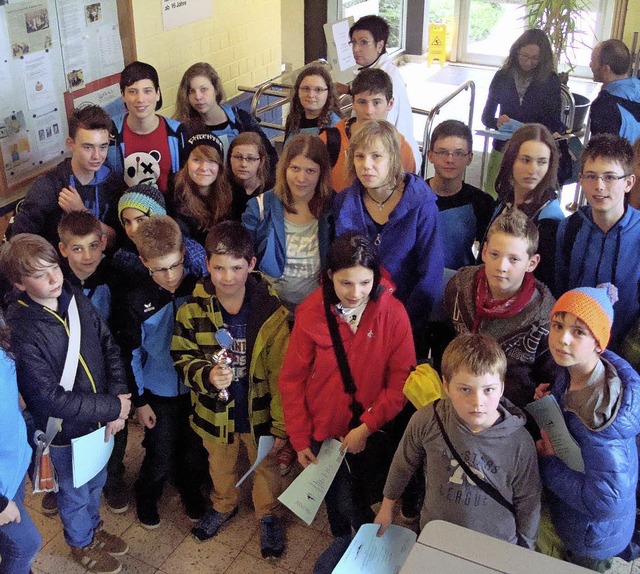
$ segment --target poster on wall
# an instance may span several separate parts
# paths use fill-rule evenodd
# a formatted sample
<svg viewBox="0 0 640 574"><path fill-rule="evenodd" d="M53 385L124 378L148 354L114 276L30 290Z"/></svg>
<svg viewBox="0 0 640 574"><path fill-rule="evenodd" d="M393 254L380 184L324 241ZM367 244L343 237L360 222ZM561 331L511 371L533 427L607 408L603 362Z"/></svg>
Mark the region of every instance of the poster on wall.
<svg viewBox="0 0 640 574"><path fill-rule="evenodd" d="M170 29L211 17L213 10L213 4L212 0L163 0L162 5L163 21L164 29Z"/></svg>
<svg viewBox="0 0 640 574"><path fill-rule="evenodd" d="M16 4L9 4L6 9L7 24L13 58L20 58L26 54L49 49L52 45L52 32L49 17L49 12L46 2L27 1Z"/></svg>
<svg viewBox="0 0 640 574"><path fill-rule="evenodd" d="M6 117L0 119L0 148L4 162L4 167L8 183L19 181L23 175L30 168L32 157L32 151L28 133L27 133L24 114L22 111L17 111Z"/></svg>

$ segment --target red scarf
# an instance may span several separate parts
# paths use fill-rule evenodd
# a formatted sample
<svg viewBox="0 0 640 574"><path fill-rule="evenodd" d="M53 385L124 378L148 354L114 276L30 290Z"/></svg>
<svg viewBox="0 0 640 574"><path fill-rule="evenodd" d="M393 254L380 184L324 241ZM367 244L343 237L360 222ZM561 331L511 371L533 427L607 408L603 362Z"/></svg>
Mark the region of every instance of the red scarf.
<svg viewBox="0 0 640 574"><path fill-rule="evenodd" d="M491 294L484 266L476 274L474 281L475 299L475 312L473 328L473 333L476 333L482 320L486 319L501 318L509 318L514 316L522 310L530 301L534 293L536 285L533 273L529 272L525 273L521 287L515 295L508 299L494 299Z"/></svg>

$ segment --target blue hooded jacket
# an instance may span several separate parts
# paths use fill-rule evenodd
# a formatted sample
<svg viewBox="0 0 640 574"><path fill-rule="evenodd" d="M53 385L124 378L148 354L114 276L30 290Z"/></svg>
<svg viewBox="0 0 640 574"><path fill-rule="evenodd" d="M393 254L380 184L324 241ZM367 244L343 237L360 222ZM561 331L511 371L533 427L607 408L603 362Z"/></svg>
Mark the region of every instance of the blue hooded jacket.
<svg viewBox="0 0 640 574"><path fill-rule="evenodd" d="M622 391L613 408L611 419L596 431L588 429L573 411L564 411L564 418L570 432L580 446L585 466L584 473L572 470L556 456L541 457L539 463L543 483L553 494L551 501L552 519L557 532L567 549L579 556L587 556L602 560L615 556L626 548L632 536L636 514L636 487L638 476L638 453L635 436L640 432L640 377L625 360L606 350L601 356L605 366L606 384L616 377L620 379ZM564 378L555 380L552 391L560 406L564 406L564 395L569 385L569 374L565 368Z"/></svg>
<svg viewBox="0 0 640 574"><path fill-rule="evenodd" d="M631 77L612 81L606 84L591 105L591 129L592 135L603 133L611 133L622 136L633 144L640 136L640 82L638 78Z"/></svg>
<svg viewBox="0 0 640 574"><path fill-rule="evenodd" d="M381 265L389 272L397 288L396 295L405 305L413 326L420 325L429 315L435 303L441 299L443 284L444 257L438 232L438 209L436 203L436 195L423 179L413 174L405 174L405 187L400 201L391 212L388 221L380 231L365 209L363 201L364 187L357 179L354 184L337 195L334 207L337 237L348 231L354 231L368 237L377 247Z"/></svg>
<svg viewBox="0 0 640 574"><path fill-rule="evenodd" d="M640 313L640 258L637 253L640 242L640 211L628 206L623 216L606 234L594 223L590 206L584 206L575 213L561 222L557 232L556 245L555 270L556 282L554 295L558 297L566 291L579 287L595 287L599 284L609 282L617 286L619 299L614 305L614 317L611 340L608 347L616 353L624 337L637 320Z"/></svg>

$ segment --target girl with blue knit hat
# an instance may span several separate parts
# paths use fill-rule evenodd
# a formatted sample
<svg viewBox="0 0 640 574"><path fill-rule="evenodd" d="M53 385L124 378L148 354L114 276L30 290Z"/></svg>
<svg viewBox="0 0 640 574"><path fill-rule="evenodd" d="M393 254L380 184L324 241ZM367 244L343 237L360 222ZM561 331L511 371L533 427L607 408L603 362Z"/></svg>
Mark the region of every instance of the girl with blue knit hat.
<svg viewBox="0 0 640 574"><path fill-rule="evenodd" d="M537 443L541 476L548 493L552 522L563 545L562 554L566 560L602 573L612 566L613 558L628 547L633 533L636 510L635 494L638 477L638 455L635 436L640 432L640 378L625 360L606 349L610 336L617 290L612 284L595 288L585 287L568 291L559 298L551 313L549 348L556 363L564 369L551 385L541 385L536 392L536 399L551 392L559 404L569 431L580 447L584 463L584 472L573 471L556 454L547 434L542 430L542 437Z"/></svg>

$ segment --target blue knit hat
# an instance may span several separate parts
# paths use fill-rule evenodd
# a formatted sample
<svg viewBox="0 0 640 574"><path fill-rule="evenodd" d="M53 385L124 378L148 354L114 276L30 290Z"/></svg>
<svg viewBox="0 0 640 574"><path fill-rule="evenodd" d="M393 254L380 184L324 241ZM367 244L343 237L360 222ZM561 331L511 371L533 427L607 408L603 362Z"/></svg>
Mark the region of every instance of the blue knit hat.
<svg viewBox="0 0 640 574"><path fill-rule="evenodd" d="M609 342L614 315L613 305L618 299L618 290L612 283L606 283L594 288L590 287L580 287L567 292L560 297L552 309L551 317L560 312L569 312L586 324L602 350L606 348Z"/></svg>
<svg viewBox="0 0 640 574"><path fill-rule="evenodd" d="M128 208L133 208L138 210L148 216L155 215L166 215L166 205L164 197L157 187L147 184L138 184L128 189L121 197L118 203L118 215L120 220L123 225L122 212Z"/></svg>

